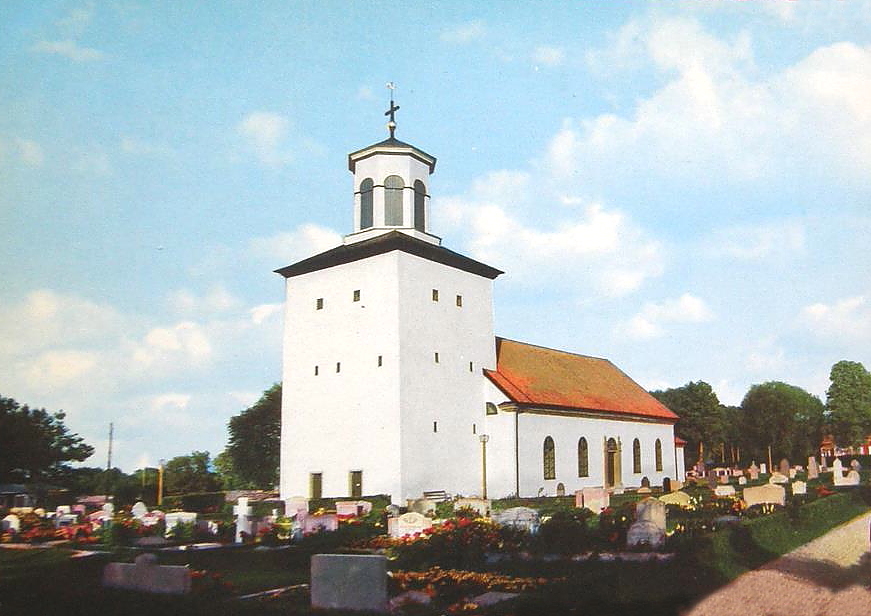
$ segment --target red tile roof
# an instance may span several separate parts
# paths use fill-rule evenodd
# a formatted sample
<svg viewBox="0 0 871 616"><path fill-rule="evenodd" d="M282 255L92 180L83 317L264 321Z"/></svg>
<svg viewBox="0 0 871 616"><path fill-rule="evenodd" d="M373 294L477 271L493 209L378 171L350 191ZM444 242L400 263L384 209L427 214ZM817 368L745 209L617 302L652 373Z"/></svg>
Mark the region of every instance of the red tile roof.
<svg viewBox="0 0 871 616"><path fill-rule="evenodd" d="M485 374L513 402L522 405L596 411L676 422L678 417L608 360L564 352L497 337L497 367L495 371L485 370Z"/></svg>

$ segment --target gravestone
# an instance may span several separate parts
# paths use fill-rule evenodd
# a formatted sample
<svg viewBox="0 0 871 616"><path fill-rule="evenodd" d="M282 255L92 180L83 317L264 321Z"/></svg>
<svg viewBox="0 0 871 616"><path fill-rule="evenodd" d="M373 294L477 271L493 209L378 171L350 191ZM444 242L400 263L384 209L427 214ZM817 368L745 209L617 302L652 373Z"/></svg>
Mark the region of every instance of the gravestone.
<svg viewBox="0 0 871 616"><path fill-rule="evenodd" d="M715 488L715 495L719 497L726 497L735 495L736 492L734 487L731 485L720 485Z"/></svg>
<svg viewBox="0 0 871 616"><path fill-rule="evenodd" d="M789 462L786 458L782 458L779 464L779 470L780 474L789 476L790 465Z"/></svg>
<svg viewBox="0 0 871 616"><path fill-rule="evenodd" d="M808 459L808 480L817 479L819 475L820 470L815 456L810 456Z"/></svg>
<svg viewBox="0 0 871 616"><path fill-rule="evenodd" d="M135 519L142 520L148 513L148 509L146 505L141 501L137 501L133 506L131 510L132 515Z"/></svg>
<svg viewBox="0 0 871 616"><path fill-rule="evenodd" d="M743 471L742 470L738 468L734 468L731 473L732 477L740 477L744 475Z"/></svg>
<svg viewBox="0 0 871 616"><path fill-rule="evenodd" d="M339 519L337 514L333 513L326 513L318 515L307 515L301 520L303 533L332 532L338 530L339 524Z"/></svg>
<svg viewBox="0 0 871 616"><path fill-rule="evenodd" d="M371 512L372 506L368 501L338 501L335 503L337 515L341 518L361 517Z"/></svg>
<svg viewBox="0 0 871 616"><path fill-rule="evenodd" d="M630 527L627 534L627 548L642 544L646 544L653 548L657 548L664 543L666 526L666 504L655 498L646 498L636 503L635 521Z"/></svg>
<svg viewBox="0 0 871 616"><path fill-rule="evenodd" d="M662 488L663 494L667 494L671 492L672 490L672 483L670 478L668 477L664 477L663 480L662 484Z"/></svg>
<svg viewBox="0 0 871 616"><path fill-rule="evenodd" d="M575 492L575 508L585 508L590 509L593 513L598 514L610 505L610 494L605 488L584 488Z"/></svg>
<svg viewBox="0 0 871 616"><path fill-rule="evenodd" d="M650 481L648 477L644 476L641 481L641 487L648 488L650 488Z"/></svg>
<svg viewBox="0 0 871 616"><path fill-rule="evenodd" d="M784 484L789 482L789 477L778 472L773 472L769 479L769 483L774 484Z"/></svg>
<svg viewBox="0 0 871 616"><path fill-rule="evenodd" d="M62 514L60 515L56 515L53 520L55 528L60 528L70 526L77 524L79 520L78 515L74 514Z"/></svg>
<svg viewBox="0 0 871 616"><path fill-rule="evenodd" d="M785 504L785 498L786 492L785 488L780 485L770 483L762 486L744 488L743 493L743 499L748 507L759 504L776 504L782 506Z"/></svg>
<svg viewBox="0 0 871 616"><path fill-rule="evenodd" d="M59 505L56 509L56 514L59 515L65 515L70 514L72 513L72 509L70 505Z"/></svg>
<svg viewBox="0 0 871 616"><path fill-rule="evenodd" d="M526 507L513 507L492 515L493 521L502 526L506 526L524 530L533 535L537 532L540 525L540 517L538 511L534 509Z"/></svg>
<svg viewBox="0 0 871 616"><path fill-rule="evenodd" d="M667 504L676 505L682 508L689 508L692 504L692 499L686 492L680 491L676 491L659 497L660 502Z"/></svg>
<svg viewBox="0 0 871 616"><path fill-rule="evenodd" d="M760 464L760 474L767 474L768 472L767 464L763 462L763 463Z"/></svg>
<svg viewBox="0 0 871 616"><path fill-rule="evenodd" d="M491 503L489 499L485 499L474 497L469 497L467 498L457 498L454 502L454 511L461 509L471 509L477 512L480 517L487 517L490 515Z"/></svg>
<svg viewBox="0 0 871 616"><path fill-rule="evenodd" d="M110 517L114 516L114 504L111 502L106 502L102 507L102 512Z"/></svg>
<svg viewBox="0 0 871 616"><path fill-rule="evenodd" d="M377 612L386 612L388 606L386 557L381 555L360 555L319 554L311 556L311 607L317 609L329 609Z"/></svg>
<svg viewBox="0 0 871 616"><path fill-rule="evenodd" d="M722 475L718 475L718 480L720 485L725 485L729 484L730 480L730 478L728 474L720 474Z"/></svg>
<svg viewBox="0 0 871 616"><path fill-rule="evenodd" d="M420 498L416 499L407 499L407 510L418 513L424 515L434 515L437 507L437 503L435 500L426 498Z"/></svg>
<svg viewBox="0 0 871 616"><path fill-rule="evenodd" d="M858 486L860 483L860 474L855 470L851 470L842 478L840 483L836 483L836 485L847 486Z"/></svg>
<svg viewBox="0 0 871 616"><path fill-rule="evenodd" d="M0 523L0 532L10 532L16 534L20 532L20 520L18 516L14 514L8 514Z"/></svg>
<svg viewBox="0 0 871 616"><path fill-rule="evenodd" d="M843 471L843 463L836 457L832 465L833 479L834 486L845 485L845 479Z"/></svg>
<svg viewBox="0 0 871 616"><path fill-rule="evenodd" d="M852 459L854 460L851 460L850 465L851 469L857 471L857 472L861 470L861 466L860 462L856 459Z"/></svg>
<svg viewBox="0 0 871 616"><path fill-rule="evenodd" d="M751 465L748 470L749 475L751 480L755 481L758 480L760 474L760 470L754 461Z"/></svg>
<svg viewBox="0 0 871 616"><path fill-rule="evenodd" d="M193 512L171 512L164 515L165 524L165 536L169 536L174 527L180 524L195 524L197 520L197 513Z"/></svg>
<svg viewBox="0 0 871 616"><path fill-rule="evenodd" d="M79 515L84 516L86 513L86 506L82 504L77 504L72 507L72 512ZM39 512L39 508L34 512L44 517L44 509L41 515Z"/></svg>
<svg viewBox="0 0 871 616"><path fill-rule="evenodd" d="M237 501L237 505L233 507L233 513L236 517L235 524L236 528L235 539L236 544L244 541L243 537L243 533L250 538L253 534L253 525L252 520L253 508L249 506L247 497L240 497Z"/></svg>
<svg viewBox="0 0 871 616"><path fill-rule="evenodd" d="M738 484L741 486L743 486L747 484L747 477L742 475L742 476L738 478Z"/></svg>
<svg viewBox="0 0 871 616"><path fill-rule="evenodd" d="M397 517L388 519L388 533L391 537L396 538L418 534L432 527L432 519L426 517L416 512L408 512Z"/></svg>
<svg viewBox="0 0 871 616"><path fill-rule="evenodd" d="M797 471L795 468L790 468L789 471L788 475L790 479L794 479L796 477Z"/></svg>
<svg viewBox="0 0 871 616"><path fill-rule="evenodd" d="M805 482L799 481L794 481L791 485L793 495L807 495L807 486Z"/></svg>
<svg viewBox="0 0 871 616"><path fill-rule="evenodd" d="M719 480L715 473L712 472L707 475L707 483L708 487L712 490L718 485Z"/></svg>
<svg viewBox="0 0 871 616"><path fill-rule="evenodd" d="M113 562L106 565L103 571L102 583L104 587L162 594L188 594L191 589L191 570L186 566L164 566L158 564L157 556L153 554L141 554L135 560L134 564Z"/></svg>
<svg viewBox="0 0 871 616"><path fill-rule="evenodd" d="M294 496L296 497L291 497L285 500L285 516L289 518L293 518L297 516L298 512L302 511L308 513L308 499L300 496Z"/></svg>

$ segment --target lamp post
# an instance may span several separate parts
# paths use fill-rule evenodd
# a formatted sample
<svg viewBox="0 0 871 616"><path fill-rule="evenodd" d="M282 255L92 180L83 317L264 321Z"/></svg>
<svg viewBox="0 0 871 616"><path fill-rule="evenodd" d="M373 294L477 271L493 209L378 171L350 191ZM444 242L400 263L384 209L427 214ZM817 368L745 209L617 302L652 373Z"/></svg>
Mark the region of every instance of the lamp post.
<svg viewBox="0 0 871 616"><path fill-rule="evenodd" d="M160 506L162 504L163 490L163 478L165 459L159 459L158 478L157 501L157 506Z"/></svg>
<svg viewBox="0 0 871 616"><path fill-rule="evenodd" d="M482 447L482 498L487 500L487 468L486 447L489 437L487 434L481 434L479 437Z"/></svg>

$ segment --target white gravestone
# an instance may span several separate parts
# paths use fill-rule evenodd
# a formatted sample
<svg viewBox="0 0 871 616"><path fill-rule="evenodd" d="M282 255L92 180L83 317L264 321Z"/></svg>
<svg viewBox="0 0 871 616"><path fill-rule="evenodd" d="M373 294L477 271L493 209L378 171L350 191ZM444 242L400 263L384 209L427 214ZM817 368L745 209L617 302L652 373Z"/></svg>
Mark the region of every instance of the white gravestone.
<svg viewBox="0 0 871 616"><path fill-rule="evenodd" d="M339 521L338 515L334 513L325 513L327 514L305 516L301 521L302 526L301 529L303 533L328 532L338 531Z"/></svg>
<svg viewBox="0 0 871 616"><path fill-rule="evenodd" d="M527 531L531 534L536 534L540 525L540 517L538 511L534 509L526 507L513 507L492 515L492 520L496 523L502 526L507 526Z"/></svg>
<svg viewBox="0 0 871 616"><path fill-rule="evenodd" d="M335 503L337 515L341 518L361 517L370 513L372 509L371 503L367 501L338 501Z"/></svg>
<svg viewBox="0 0 871 616"><path fill-rule="evenodd" d="M861 470L861 465L858 460L855 459L851 460L850 465L851 469L857 471L857 472Z"/></svg>
<svg viewBox="0 0 871 616"><path fill-rule="evenodd" d="M432 527L432 519L415 512L408 512L397 517L388 519L388 533L391 537L396 538L418 534Z"/></svg>
<svg viewBox="0 0 871 616"><path fill-rule="evenodd" d="M590 509L593 513L598 514L610 505L610 494L605 488L585 488L575 493L575 508L585 508ZM673 489L676 489L673 484Z"/></svg>
<svg viewBox="0 0 871 616"><path fill-rule="evenodd" d="M819 472L820 470L815 456L810 456L808 459L808 480L817 479L819 476Z"/></svg>
<svg viewBox="0 0 871 616"><path fill-rule="evenodd" d="M794 481L791 485L793 495L807 495L807 487L805 482L799 481Z"/></svg>
<svg viewBox="0 0 871 616"><path fill-rule="evenodd" d="M792 469L789 469L789 478L791 479L795 479L797 472L798 471L794 468L790 468Z"/></svg>
<svg viewBox="0 0 871 616"><path fill-rule="evenodd" d="M61 505L56 508L56 514L58 515L62 515L71 514L72 512L72 507L69 505Z"/></svg>
<svg viewBox="0 0 871 616"><path fill-rule="evenodd" d="M786 476L778 472L773 472L769 479L769 483L774 484L785 484L789 482L789 478Z"/></svg>
<svg viewBox="0 0 871 616"><path fill-rule="evenodd" d="M311 607L317 609L354 610L373 612L386 612L388 607L387 588L387 563L385 555L356 555L318 554L311 557Z"/></svg>
<svg viewBox="0 0 871 616"><path fill-rule="evenodd" d="M692 499L686 492L680 491L676 491L659 497L660 501L666 504L676 505L682 508L689 508L692 504Z"/></svg>
<svg viewBox="0 0 871 616"><path fill-rule="evenodd" d="M760 470L754 461L748 469L748 473L751 480L755 481L759 479Z"/></svg>
<svg viewBox="0 0 871 616"><path fill-rule="evenodd" d="M760 466L760 474L764 474L763 475L768 473L767 464L765 463L761 463Z"/></svg>
<svg viewBox="0 0 871 616"><path fill-rule="evenodd" d="M233 512L236 517L235 526L236 526L235 541L237 543L243 542L242 532L249 536L253 536L253 526L251 518L253 512L253 508L249 506L247 497L240 497L237 501L237 505L233 507Z"/></svg>
<svg viewBox="0 0 871 616"><path fill-rule="evenodd" d="M785 504L785 498L786 492L785 488L780 485L774 484L769 484L761 486L745 488L743 491L743 499L748 507L759 504L776 504L782 506Z"/></svg>
<svg viewBox="0 0 871 616"><path fill-rule="evenodd" d="M666 504L655 498L646 498L636 503L636 520L630 527L627 534L627 548L642 544L646 544L653 548L659 547L665 542L666 520Z"/></svg>
<svg viewBox="0 0 871 616"><path fill-rule="evenodd" d="M741 486L743 486L747 484L747 478L744 476L742 476L738 478L738 484Z"/></svg>
<svg viewBox="0 0 871 616"><path fill-rule="evenodd" d="M714 491L716 496L721 497L727 497L735 495L736 493L734 486L730 485L718 485Z"/></svg>
<svg viewBox="0 0 871 616"><path fill-rule="evenodd" d="M131 510L132 515L135 519L142 520L148 513L148 509L146 505L141 501L137 501L133 506Z"/></svg>
<svg viewBox="0 0 871 616"><path fill-rule="evenodd" d="M841 485L848 486L858 486L860 483L860 474L855 470L850 470L844 478Z"/></svg>
<svg viewBox="0 0 871 616"><path fill-rule="evenodd" d="M437 503L435 500L426 498L420 498L416 499L407 499L407 510L418 513L424 515L435 514Z"/></svg>
<svg viewBox="0 0 871 616"><path fill-rule="evenodd" d="M111 502L106 502L102 507L102 512L110 517L114 516L114 504Z"/></svg>
<svg viewBox="0 0 871 616"><path fill-rule="evenodd" d="M155 554L141 554L135 560L134 564L124 563L108 563L103 570L102 585L106 587L162 594L188 594L191 589L191 570L186 566L163 566L158 564Z"/></svg>
<svg viewBox="0 0 871 616"><path fill-rule="evenodd" d="M193 512L171 512L164 515L165 524L165 535L168 537L174 527L180 524L195 524L197 520L197 513Z"/></svg>
<svg viewBox="0 0 871 616"><path fill-rule="evenodd" d="M299 512L303 512L308 513L308 499L300 496L295 496L285 500L285 517L292 518L296 517Z"/></svg>
<svg viewBox="0 0 871 616"><path fill-rule="evenodd" d="M457 498L454 502L454 511L461 509L473 509L480 517L488 517L491 509L491 504L489 499L485 499L473 497L467 498Z"/></svg>
<svg viewBox="0 0 871 616"><path fill-rule="evenodd" d="M2 523L0 523L0 531L5 532L11 532L16 534L20 532L20 520L18 516L14 514L10 514L3 518Z"/></svg>

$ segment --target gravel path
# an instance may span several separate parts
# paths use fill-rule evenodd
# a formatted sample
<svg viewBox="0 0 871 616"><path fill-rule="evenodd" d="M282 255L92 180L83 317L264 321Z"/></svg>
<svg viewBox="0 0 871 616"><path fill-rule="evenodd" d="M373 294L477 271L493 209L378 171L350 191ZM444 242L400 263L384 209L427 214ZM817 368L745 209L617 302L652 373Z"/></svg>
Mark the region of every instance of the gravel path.
<svg viewBox="0 0 871 616"><path fill-rule="evenodd" d="M869 548L869 526L871 522L871 513L867 513L834 529L821 537L771 562L757 570L746 573L703 600L688 612L687 616L871 616L871 552Z"/></svg>

